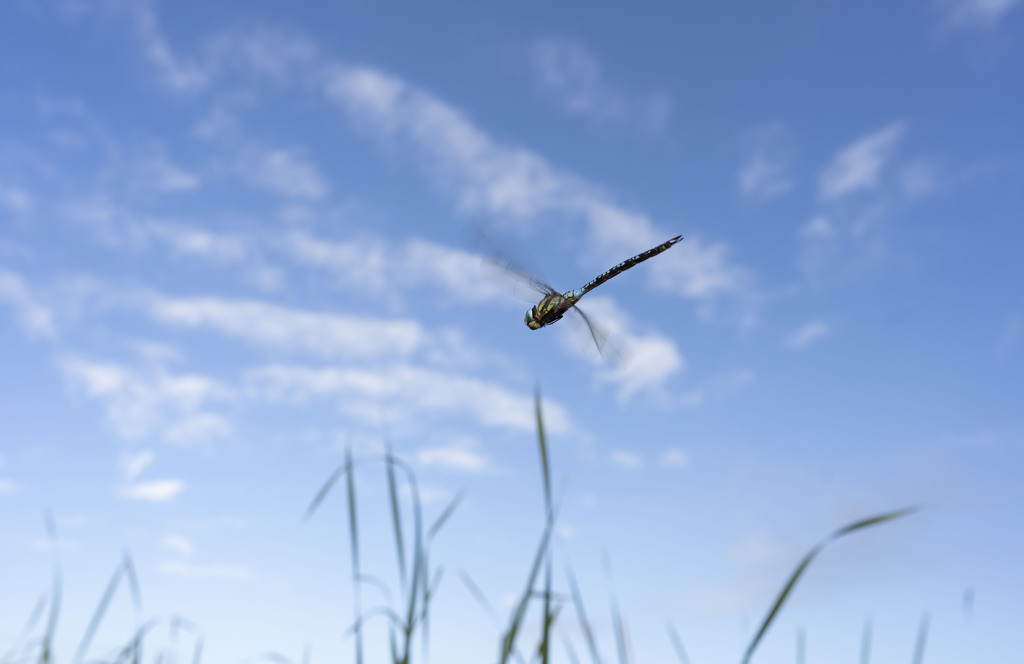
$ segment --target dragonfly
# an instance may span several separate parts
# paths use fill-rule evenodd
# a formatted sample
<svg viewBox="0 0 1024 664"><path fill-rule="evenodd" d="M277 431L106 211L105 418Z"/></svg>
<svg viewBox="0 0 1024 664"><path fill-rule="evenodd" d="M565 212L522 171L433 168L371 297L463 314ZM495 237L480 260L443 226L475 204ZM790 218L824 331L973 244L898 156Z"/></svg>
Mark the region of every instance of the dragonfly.
<svg viewBox="0 0 1024 664"><path fill-rule="evenodd" d="M562 292L557 291L545 282L528 271L512 258L500 252L496 252L492 262L515 276L533 290L543 295L542 299L526 312L524 319L526 325L532 330L537 330L554 323L561 319L567 312L571 311L578 315L586 325L599 352L604 353L604 347L607 336L601 328L593 322L587 314L576 305L584 295L623 272L667 250L684 238L680 234L659 245L625 260L599 275L583 286L573 290Z"/></svg>

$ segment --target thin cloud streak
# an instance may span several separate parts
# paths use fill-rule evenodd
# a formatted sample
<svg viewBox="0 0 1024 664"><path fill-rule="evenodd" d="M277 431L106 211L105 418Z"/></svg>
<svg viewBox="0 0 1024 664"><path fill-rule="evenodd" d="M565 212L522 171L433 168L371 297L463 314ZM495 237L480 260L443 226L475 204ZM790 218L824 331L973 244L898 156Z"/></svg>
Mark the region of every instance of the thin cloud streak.
<svg viewBox="0 0 1024 664"><path fill-rule="evenodd" d="M819 192L822 199L836 199L860 190L876 188L881 172L892 157L898 142L905 130L904 123L895 123L862 137L839 152L821 173L819 181Z"/></svg>

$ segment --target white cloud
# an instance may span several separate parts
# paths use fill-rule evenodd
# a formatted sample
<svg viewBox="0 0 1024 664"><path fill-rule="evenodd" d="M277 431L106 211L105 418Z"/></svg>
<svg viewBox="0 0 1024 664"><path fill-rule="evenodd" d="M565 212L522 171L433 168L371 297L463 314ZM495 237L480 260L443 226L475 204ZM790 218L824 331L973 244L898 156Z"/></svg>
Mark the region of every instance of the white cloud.
<svg viewBox="0 0 1024 664"><path fill-rule="evenodd" d="M652 130L659 130L668 121L671 105L667 95L661 94L640 95L630 94L607 82L596 57L577 41L561 38L546 38L537 41L531 50L531 62L539 87L568 113L585 117L597 122L618 121L630 121Z"/></svg>
<svg viewBox="0 0 1024 664"><path fill-rule="evenodd" d="M13 213L21 215L30 213L33 209L34 205L32 198L26 191L16 187L10 187L0 186L0 207L4 207Z"/></svg>
<svg viewBox="0 0 1024 664"><path fill-rule="evenodd" d="M205 87L208 82L208 74L196 65L183 62L175 55L161 32L156 12L156 0L138 0L125 5L131 9L131 17L135 35L141 44L146 56L160 74L166 85L177 91L192 91Z"/></svg>
<svg viewBox="0 0 1024 664"><path fill-rule="evenodd" d="M133 165L133 176L142 184L157 191L171 193L192 191L201 187L201 180L199 176L173 163L165 156L158 153L150 156Z"/></svg>
<svg viewBox="0 0 1024 664"><path fill-rule="evenodd" d="M121 455L120 464L125 480L132 481L136 479L140 474L154 462L155 458L155 453L150 450L144 450L133 454L128 453Z"/></svg>
<svg viewBox="0 0 1024 664"><path fill-rule="evenodd" d="M862 137L839 152L822 172L819 180L821 197L825 199L834 199L862 189L870 189L876 187L882 170L893 154L896 144L904 132L904 124L895 123Z"/></svg>
<svg viewBox="0 0 1024 664"><path fill-rule="evenodd" d="M16 491L16 486L11 480L0 478L0 495L5 494L10 494Z"/></svg>
<svg viewBox="0 0 1024 664"><path fill-rule="evenodd" d="M117 494L121 499L151 502L168 502L180 494L185 488L185 483L179 479L164 479L130 484L118 488Z"/></svg>
<svg viewBox="0 0 1024 664"><path fill-rule="evenodd" d="M31 290L20 276L12 272L0 269L0 304L5 302L13 307L16 318L20 324L30 335L48 338L56 337L56 328L53 321L53 315L50 310L38 302L38 298Z"/></svg>
<svg viewBox="0 0 1024 664"><path fill-rule="evenodd" d="M1019 0L938 0L934 3L942 15L944 24L948 27L955 28L994 28L1002 18L1008 14L1010 10L1019 4Z"/></svg>
<svg viewBox="0 0 1024 664"><path fill-rule="evenodd" d="M790 347L799 349L804 348L822 339L830 333L830 327L824 322L819 320L808 322L787 338L786 343Z"/></svg>
<svg viewBox="0 0 1024 664"><path fill-rule="evenodd" d="M120 436L127 439L138 439L157 433L170 442L187 444L205 441L210 437L228 435L231 426L219 416L205 411L207 402L233 399L232 391L213 380L195 374L173 375L159 368L141 373L117 364L95 362L79 358L64 358L58 365L67 378L87 395L104 403L108 420ZM221 421L218 427L208 426L190 429L190 423L197 418L204 422Z"/></svg>
<svg viewBox="0 0 1024 664"><path fill-rule="evenodd" d="M680 468L688 464L689 460L688 455L682 450L678 448L666 448L660 457L659 461L661 466L667 468Z"/></svg>
<svg viewBox="0 0 1024 664"><path fill-rule="evenodd" d="M768 200L782 195L790 191L794 184L789 173L790 167L789 151L786 144L785 134L780 127L765 127L750 133L745 142L746 155L737 177L741 194L745 197L757 200Z"/></svg>
<svg viewBox="0 0 1024 664"><path fill-rule="evenodd" d="M609 458L612 463L622 468L633 470L642 468L644 464L642 457L634 453L622 450L617 450L612 453Z"/></svg>
<svg viewBox="0 0 1024 664"><path fill-rule="evenodd" d="M149 220L138 225L138 233L144 236L152 237L166 243L174 253L182 255L191 255L222 263L240 262L252 254L247 240L238 235L222 234L178 224L154 220Z"/></svg>
<svg viewBox="0 0 1024 664"><path fill-rule="evenodd" d="M805 238L829 238L835 236L835 230L830 220L826 217L820 215L811 219L800 231L800 235Z"/></svg>
<svg viewBox="0 0 1024 664"><path fill-rule="evenodd" d="M421 466L433 466L472 473L478 473L486 469L489 464L488 459L476 450L477 442L471 439L454 441L447 445L420 449L415 457Z"/></svg>
<svg viewBox="0 0 1024 664"><path fill-rule="evenodd" d="M302 233L293 233L279 245L304 264L319 267L330 271L342 286L383 291L396 287L437 286L464 301L485 302L501 296L501 292L487 279L482 277L483 256L420 239L413 238L400 245L392 245L382 240L366 238L343 242L329 241Z"/></svg>
<svg viewBox="0 0 1024 664"><path fill-rule="evenodd" d="M185 556L189 556L195 551L192 543L187 537L176 534L168 534L160 541L163 547L178 554Z"/></svg>
<svg viewBox="0 0 1024 664"><path fill-rule="evenodd" d="M162 561L157 564L157 569L164 574L190 580L205 580L218 579L242 581L252 579L254 575L253 571L246 566L223 564L216 564L200 565L177 560L179 561Z"/></svg>
<svg viewBox="0 0 1024 664"><path fill-rule="evenodd" d="M663 387L669 378L685 369L686 363L673 340L657 332L641 333L633 331L629 316L609 298L598 296L589 296L581 301L581 307L595 324L601 328L601 334L607 335L606 350L608 369L602 373L601 380L618 385L618 399L625 400L642 390L655 391ZM568 349L572 352L585 355L597 361L591 337L584 324L574 340L568 341Z"/></svg>
<svg viewBox="0 0 1024 664"><path fill-rule="evenodd" d="M143 306L152 317L164 323L181 327L214 329L225 336L264 346L275 347L288 351L305 351L324 357L405 357L423 347L427 340L426 333L418 322L411 320L387 320L308 312L251 300L232 300L216 298L171 298L155 295L145 298Z"/></svg>
<svg viewBox="0 0 1024 664"><path fill-rule="evenodd" d="M384 72L369 68L336 66L327 69L324 86L325 95L346 111L360 127L387 141L409 141L429 172L446 189L454 193L463 212L518 218L521 222L550 212L584 220L590 232L587 238L609 264L622 260L624 251L643 251L665 240L670 234L657 230L645 215L612 204L600 189L572 173L562 172L529 150L500 146L454 108L430 94ZM685 241L655 261L662 274L661 284L668 290L696 299L705 299L743 289L745 271L727 262L727 248L719 243L706 246L691 233Z"/></svg>
<svg viewBox="0 0 1024 664"><path fill-rule="evenodd" d="M326 196L329 189L327 182L314 163L297 150L276 149L267 151L245 151L237 164L237 170L246 179L257 186L288 197L303 199L318 200Z"/></svg>
<svg viewBox="0 0 1024 664"><path fill-rule="evenodd" d="M406 365L398 365L370 370L353 368L314 368L292 365L272 365L247 372L246 381L250 393L258 397L273 400L304 400L314 397L336 397L340 406L358 416L378 412L374 406L386 406L393 415L405 417L424 412L449 413L472 417L484 425L531 431L535 428L533 396L516 394L497 384L481 379L456 375L447 369L441 371ZM544 400L545 426L553 432L567 431L570 418L560 404Z"/></svg>

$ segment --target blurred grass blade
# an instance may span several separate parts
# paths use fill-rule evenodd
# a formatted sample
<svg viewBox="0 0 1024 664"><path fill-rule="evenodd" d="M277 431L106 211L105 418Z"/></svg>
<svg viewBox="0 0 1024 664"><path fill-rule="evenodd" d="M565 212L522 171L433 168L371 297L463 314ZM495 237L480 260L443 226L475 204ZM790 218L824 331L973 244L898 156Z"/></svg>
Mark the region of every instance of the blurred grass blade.
<svg viewBox="0 0 1024 664"><path fill-rule="evenodd" d="M870 619L865 621L862 633L861 647L860 664L870 664L870 656L872 637L872 625Z"/></svg>
<svg viewBox="0 0 1024 664"><path fill-rule="evenodd" d="M196 641L193 654L192 664L200 664L204 644L204 640L202 636L199 636Z"/></svg>
<svg viewBox="0 0 1024 664"><path fill-rule="evenodd" d="M62 591L62 583L59 563L55 554L49 616L46 629L42 641L39 661L44 664L49 664L52 660L53 641L59 619ZM45 522L48 538L56 550L58 543L58 537L52 513L47 512Z"/></svg>
<svg viewBox="0 0 1024 664"><path fill-rule="evenodd" d="M552 531L553 520L549 520L548 525L545 529L532 565L525 589L514 611L508 628L503 638L500 662L505 664L515 648L515 642L525 615L528 603L533 592L533 587L542 564L545 559Z"/></svg>
<svg viewBox="0 0 1024 664"><path fill-rule="evenodd" d="M386 449L386 464L389 496L395 540L401 590L404 595L407 590L407 579L405 549L402 529L400 503L398 499L397 486L394 469L393 455L389 443Z"/></svg>
<svg viewBox="0 0 1024 664"><path fill-rule="evenodd" d="M335 483L350 470L348 463L338 468L328 479L314 498L304 514L304 519L308 520L313 515L332 488Z"/></svg>
<svg viewBox="0 0 1024 664"><path fill-rule="evenodd" d="M13 657L19 646L33 630L40 617L47 603L47 596L44 592L37 601L19 636L13 641L9 649L0 660L0 663L6 664L12 661Z"/></svg>
<svg viewBox="0 0 1024 664"><path fill-rule="evenodd" d="M929 616L926 612L922 617L919 628L915 647L913 664L922 664L926 645L929 628Z"/></svg>
<svg viewBox="0 0 1024 664"><path fill-rule="evenodd" d="M578 585L572 569L567 564L566 572L570 586L572 597L576 610L578 619L582 627L588 648L591 654L593 664L601 664L601 658L599 653L591 624L587 618L584 605Z"/></svg>
<svg viewBox="0 0 1024 664"><path fill-rule="evenodd" d="M566 639L563 643L568 657L570 661L570 664L581 664L579 659L570 641Z"/></svg>
<svg viewBox="0 0 1024 664"><path fill-rule="evenodd" d="M501 626L496 612L481 590L469 575L464 571L460 571L460 577L465 585L481 607L485 610L495 624Z"/></svg>
<svg viewBox="0 0 1024 664"><path fill-rule="evenodd" d="M540 655L542 664L549 664L550 658L550 631L553 621L551 606L552 576L552 564L550 551L549 550L545 563L545 590L543 600L542 625L542 637L540 647Z"/></svg>
<svg viewBox="0 0 1024 664"><path fill-rule="evenodd" d="M551 488L549 461L546 439L543 423L541 399L541 395L539 385L535 391L535 407L538 435L539 449L542 467L545 497L545 504L548 519L552 519L552 511Z"/></svg>
<svg viewBox="0 0 1024 664"><path fill-rule="evenodd" d="M796 660L797 664L805 664L806 658L806 637L804 628L800 627L797 632L796 645Z"/></svg>
<svg viewBox="0 0 1024 664"><path fill-rule="evenodd" d="M354 616L361 617L360 588L359 579L361 574L360 569L356 501L356 492L354 474L354 468L350 443L346 447L345 457L346 479L349 517L353 587L353 594ZM356 664L363 664L363 651L362 632L361 628L357 628L355 635L356 649Z"/></svg>
<svg viewBox="0 0 1024 664"><path fill-rule="evenodd" d="M798 566L782 589L747 649L742 660L742 664L747 664L756 648L799 579L811 562L826 545L839 538L850 533L908 515L919 510L915 507L898 510L854 522L834 531L812 548Z"/></svg>
<svg viewBox="0 0 1024 664"><path fill-rule="evenodd" d="M677 656L681 664L690 664L690 661L680 638L674 626L670 622L667 625L667 630Z"/></svg>
<svg viewBox="0 0 1024 664"><path fill-rule="evenodd" d="M90 621L72 661L76 663L81 662L102 620L125 571L124 563L122 562L117 568L109 581L104 593Z"/></svg>
<svg viewBox="0 0 1024 664"><path fill-rule="evenodd" d="M457 508L466 495L464 491L456 495L452 501L448 504L429 529L427 535L427 542L431 541L439 530L443 527L446 522Z"/></svg>
<svg viewBox="0 0 1024 664"><path fill-rule="evenodd" d="M629 664L631 659L630 654L630 648L627 630L621 616L613 583L612 573L610 559L605 551L603 558L605 570L609 585L609 594L620 664Z"/></svg>

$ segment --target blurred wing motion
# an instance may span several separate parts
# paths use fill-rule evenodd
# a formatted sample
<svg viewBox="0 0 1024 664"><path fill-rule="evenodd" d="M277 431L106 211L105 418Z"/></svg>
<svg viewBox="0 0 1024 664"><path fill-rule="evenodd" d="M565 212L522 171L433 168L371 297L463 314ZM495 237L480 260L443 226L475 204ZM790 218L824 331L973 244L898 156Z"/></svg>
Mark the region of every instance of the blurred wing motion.
<svg viewBox="0 0 1024 664"><path fill-rule="evenodd" d="M598 350L605 359L609 359L607 350L614 350L607 344L608 334L603 327L594 323L587 314L578 307L577 303L585 294L621 273L642 262L665 251L684 238L677 236L653 248L636 255L614 266L580 288L561 293L525 268L515 259L500 249L478 228L475 234L478 241L486 245L488 255L485 262L497 267L505 274L514 277L515 281L543 296L539 303L530 309L525 316L525 323L532 329L539 329L560 320L567 311L573 311L585 324ZM623 354L616 349L614 355L620 362L623 358Z"/></svg>

